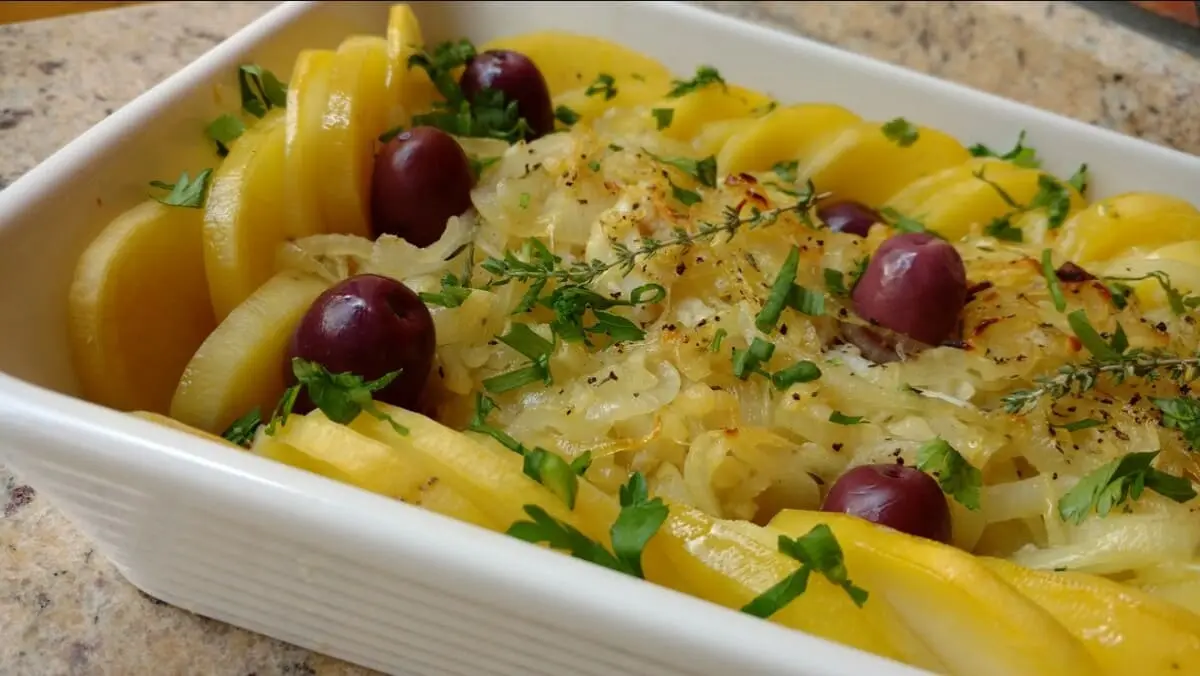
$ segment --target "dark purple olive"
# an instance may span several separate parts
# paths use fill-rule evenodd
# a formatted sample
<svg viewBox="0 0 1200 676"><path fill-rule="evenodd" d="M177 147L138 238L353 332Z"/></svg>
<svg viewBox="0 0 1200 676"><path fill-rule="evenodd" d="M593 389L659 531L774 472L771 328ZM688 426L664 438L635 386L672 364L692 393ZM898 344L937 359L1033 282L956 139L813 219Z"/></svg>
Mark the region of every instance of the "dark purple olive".
<svg viewBox="0 0 1200 676"><path fill-rule="evenodd" d="M327 290L316 299L300 321L293 334L284 367L288 383L295 383L290 361L296 357L318 363L331 373L352 373L369 381L399 370L400 374L390 385L374 394L376 400L416 410L433 362L435 347L435 328L430 313L418 295L396 280L377 275L365 274L348 278ZM312 408L306 400L301 408Z"/></svg>
<svg viewBox="0 0 1200 676"><path fill-rule="evenodd" d="M939 345L955 332L967 295L966 271L961 257L951 244L928 233L903 233L886 240L872 256L866 270L854 288L852 298L856 312L864 319L928 345Z"/></svg>
<svg viewBox="0 0 1200 676"><path fill-rule="evenodd" d="M843 232L863 237L867 236L872 225L884 222L879 213L867 206L857 201L848 200L833 202L827 204L823 203L818 207L817 214L821 221L834 232Z"/></svg>
<svg viewBox="0 0 1200 676"><path fill-rule="evenodd" d="M525 140L532 140L553 132L555 119L548 86L538 67L525 55L510 50L489 50L476 55L467 65L460 78L459 85L466 98L474 103L482 91L490 89L502 93L506 102L516 101L518 115L526 120L532 130Z"/></svg>
<svg viewBox="0 0 1200 676"><path fill-rule="evenodd" d="M424 247L436 242L444 233L448 218L465 213L471 206L470 192L475 179L468 157L452 137L434 127L417 127L398 135L384 146L375 158L371 189L371 218L374 235L389 234L399 236L415 246Z"/></svg>
<svg viewBox="0 0 1200 676"><path fill-rule="evenodd" d="M948 504L936 480L929 475L915 468L894 464L860 465L841 475L832 486L821 507L821 511L845 513L913 535L949 544L951 537L951 520Z"/></svg>

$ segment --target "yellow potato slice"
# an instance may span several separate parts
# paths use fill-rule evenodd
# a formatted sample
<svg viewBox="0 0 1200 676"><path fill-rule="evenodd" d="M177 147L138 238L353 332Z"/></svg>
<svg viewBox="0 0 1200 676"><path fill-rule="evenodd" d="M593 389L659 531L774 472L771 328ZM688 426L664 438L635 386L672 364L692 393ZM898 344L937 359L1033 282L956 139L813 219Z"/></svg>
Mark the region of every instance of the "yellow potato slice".
<svg viewBox="0 0 1200 676"><path fill-rule="evenodd" d="M658 83L652 84L629 79L614 87L615 95L609 100L605 95L595 93L589 94L586 86L567 91L555 96L553 102L556 110L563 106L577 115L581 121L591 121L604 115L611 108L631 108L641 106L648 106L660 100L667 90L667 85ZM652 124L647 116L646 124Z"/></svg>
<svg viewBox="0 0 1200 676"><path fill-rule="evenodd" d="M539 505L550 515L577 528L596 541L609 545L608 530L617 513L615 502L581 479L575 510L569 510L560 498L524 474L522 458L514 453L494 450L465 435L422 415L384 404L377 404L378 408L410 431L407 435L399 435L389 423L364 414L350 424L352 429L403 452L417 454L439 479L483 510L505 529L515 522L529 519L522 508L526 505Z"/></svg>
<svg viewBox="0 0 1200 676"><path fill-rule="evenodd" d="M1200 240L1200 211L1184 200L1165 195L1148 193L1128 193L1098 201L1069 219L1059 231L1056 249L1061 258L1083 265L1092 261L1105 260L1137 250L1148 251L1178 242Z"/></svg>
<svg viewBox="0 0 1200 676"><path fill-rule="evenodd" d="M262 434L256 442L255 451L266 440L273 440L296 450L296 454L270 456L285 463L350 484L369 491L428 508L448 516L496 530L502 530L499 525L463 496L440 480L417 453L400 445L388 445L365 436L343 425L332 422L318 411L305 416L293 415L271 435Z"/></svg>
<svg viewBox="0 0 1200 676"><path fill-rule="evenodd" d="M344 41L337 50L328 81L328 96L322 124L314 137L312 159L321 169L319 194L326 231L370 237L370 186L376 139L386 128L390 104L386 84L388 58L386 41L377 37L355 36Z"/></svg>
<svg viewBox="0 0 1200 676"><path fill-rule="evenodd" d="M956 548L884 528L854 517L831 513L784 510L769 523L770 527L793 537L804 535L820 522L829 525L842 547L850 577L871 594L867 603L889 604L945 665L948 673L981 676L1016 674L1057 676L1096 674L1100 668L1083 645L1048 612L996 577L979 559Z"/></svg>
<svg viewBox="0 0 1200 676"><path fill-rule="evenodd" d="M704 126L710 123L748 116L755 110L767 105L770 101L768 96L734 85L711 84L680 97L664 99L653 106L658 109L669 109L673 110L671 124L662 130L662 135L682 141L690 141L700 134Z"/></svg>
<svg viewBox="0 0 1200 676"><path fill-rule="evenodd" d="M738 134L748 129L758 122L758 119L751 117L743 117L716 121L705 124L691 142L700 157L717 156L731 139Z"/></svg>
<svg viewBox="0 0 1200 676"><path fill-rule="evenodd" d="M1185 241L1159 248L1143 256L1135 256L1114 260L1104 268L1104 275L1116 277L1138 277L1154 272L1162 272L1167 275L1172 286L1185 295L1200 292L1200 241ZM1168 299L1159 282L1152 278L1135 282L1125 282L1133 288L1139 304L1145 309L1150 310L1168 307Z"/></svg>
<svg viewBox="0 0 1200 676"><path fill-rule="evenodd" d="M777 163L798 160L803 161L812 157L819 143L839 133L860 120L857 115L839 106L827 104L801 104L777 108L731 137L721 150L717 158L720 174L733 174L768 170Z"/></svg>
<svg viewBox="0 0 1200 676"><path fill-rule="evenodd" d="M983 229L997 218L1014 213L1019 210L1003 198L1000 189L1018 206L1028 205L1039 192L1039 179L1043 172L1000 161L982 162L955 183L944 186L915 209L915 213L905 214L916 216L930 229L952 240L959 239L975 228ZM1028 219L1024 213L1013 218L1011 224L1022 229L1023 241L1030 243L1042 242L1045 234L1045 209L1039 209L1036 214L1031 211L1030 216L1041 214L1041 219ZM1071 209L1078 210L1086 205L1084 199L1072 188L1062 183L1071 196ZM986 181L975 176L974 171L981 171Z"/></svg>
<svg viewBox="0 0 1200 676"><path fill-rule="evenodd" d="M215 325L205 273L201 234L202 210L167 206L148 200L115 218L83 252L76 267L68 298L68 320L74 362L85 397L94 402L122 410L144 410L160 413L167 411L176 382L190 358Z"/></svg>
<svg viewBox="0 0 1200 676"><path fill-rule="evenodd" d="M318 163L316 146L323 126L328 95L329 81L334 59L334 52L327 50L305 50L298 55L289 85L286 118L285 158L287 167L284 192L289 233L295 239L325 231L320 195L324 188L326 178L336 170L332 167L323 167Z"/></svg>
<svg viewBox="0 0 1200 676"><path fill-rule="evenodd" d="M211 433L220 434L234 421L257 406L266 413L273 409L284 390L284 363L288 342L297 323L326 285L323 280L293 272L282 272L271 278L232 312L203 343L186 366L170 405L170 416L181 422Z"/></svg>
<svg viewBox="0 0 1200 676"><path fill-rule="evenodd" d="M390 9L387 33L387 51L388 57L387 88L392 106L388 116L388 128L400 125L409 126L413 112L429 110L439 94L425 71L419 68L409 69L408 64L410 58L423 50L425 45L419 23L410 6L406 4L396 4Z"/></svg>
<svg viewBox="0 0 1200 676"><path fill-rule="evenodd" d="M751 531L763 531L752 524L716 520L692 508L672 503L669 518L648 548L663 557L661 564L653 560L645 565L646 579L730 608L739 609L795 570L798 562L777 552L777 536L764 531L756 538ZM819 574L812 574L805 593L771 616L770 621L879 655L941 672L942 666L905 627L888 605L870 598L862 608L857 607L842 589L833 585ZM852 567L852 580L859 582Z"/></svg>
<svg viewBox="0 0 1200 676"><path fill-rule="evenodd" d="M888 199L884 205L902 214L919 218L923 215L917 210L928 200L950 187L973 179L973 174L981 168L992 172L992 167L1008 164L995 158L973 158L961 165L953 166L931 174L908 184Z"/></svg>
<svg viewBox="0 0 1200 676"><path fill-rule="evenodd" d="M918 140L905 148L885 136L880 122L861 122L849 127L822 145L812 157L801 163L799 177L801 181L811 179L820 192L833 192L833 199L853 199L872 206L883 204L890 197L912 182L969 160L969 153L958 141L939 131L923 127L918 128Z"/></svg>
<svg viewBox="0 0 1200 676"><path fill-rule="evenodd" d="M1058 573L1031 570L1004 560L982 558L981 562L994 573L1052 615L1087 648L1105 673L1113 676L1200 673L1200 617L1126 586L1095 576L1079 573Z"/></svg>
<svg viewBox="0 0 1200 676"><path fill-rule="evenodd" d="M285 132L285 112L276 108L233 144L229 154L215 172L206 203L203 229L204 263L214 312L218 323L272 275L277 248L288 238L289 230L284 194L285 169L284 156Z"/></svg>
<svg viewBox="0 0 1200 676"><path fill-rule="evenodd" d="M1140 590L1174 606L1185 609L1194 614L1200 616L1200 564L1190 561L1183 562L1169 561L1158 565L1137 570L1126 582Z"/></svg>
<svg viewBox="0 0 1200 676"><path fill-rule="evenodd" d="M197 437L225 445L240 450L244 449L220 436L208 433L180 422L161 414L145 411L134 411L129 414L138 418L193 435Z"/></svg>
<svg viewBox="0 0 1200 676"><path fill-rule="evenodd" d="M545 78L552 97L574 90L588 87L602 74L611 76L618 91L624 86L639 83L651 89L657 88L663 92L668 91L672 77L669 71L658 61L618 44L607 40L557 31L541 31L491 41L479 47L479 51L502 49L519 52L533 61Z"/></svg>

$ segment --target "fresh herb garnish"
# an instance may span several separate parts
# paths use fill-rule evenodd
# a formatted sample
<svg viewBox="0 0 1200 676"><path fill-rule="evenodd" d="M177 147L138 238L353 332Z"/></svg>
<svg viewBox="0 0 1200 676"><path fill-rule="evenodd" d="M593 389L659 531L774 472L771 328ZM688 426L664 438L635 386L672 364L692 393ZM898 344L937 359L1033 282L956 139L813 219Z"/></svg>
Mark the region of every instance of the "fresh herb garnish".
<svg viewBox="0 0 1200 676"><path fill-rule="evenodd" d="M1072 187L1083 196L1086 196L1090 182L1090 177L1088 167L1084 162L1067 181L1067 185Z"/></svg>
<svg viewBox="0 0 1200 676"><path fill-rule="evenodd" d="M1051 249L1047 248L1042 251L1041 260L1042 273L1055 308L1059 312L1065 311L1066 307L1066 300L1061 287L1052 259L1052 253Z"/></svg>
<svg viewBox="0 0 1200 676"><path fill-rule="evenodd" d="M882 133L891 141L902 148L906 148L914 144L919 138L919 131L918 127L902 117L897 117L883 124L881 128Z"/></svg>
<svg viewBox="0 0 1200 676"><path fill-rule="evenodd" d="M1190 397L1178 397L1176 398L1151 398L1152 403L1162 412L1162 427L1179 430L1192 451L1200 451L1200 401Z"/></svg>
<svg viewBox="0 0 1200 676"><path fill-rule="evenodd" d="M612 75L604 73L600 73L595 80L589 85L585 91L586 96L602 95L606 101L613 99L617 95L618 91L615 86L615 80Z"/></svg>
<svg viewBox="0 0 1200 676"><path fill-rule="evenodd" d="M1052 230L1061 227L1070 211L1070 193L1063 184L1048 174L1039 174L1038 179L1039 190L1029 202L1023 205L1018 202L1000 185L985 176L985 167L980 167L972 173L975 178L989 185L1012 210L1001 216L994 219L986 228L987 234L1012 241L1020 241L1020 230L1011 224L1014 219L1026 213L1045 208L1047 215L1047 227Z"/></svg>
<svg viewBox="0 0 1200 676"><path fill-rule="evenodd" d="M303 387L315 406L333 422L347 425L364 412L379 420L387 422L398 434L407 435L409 431L376 407L372 394L388 386L402 373L398 370L370 381L352 373L331 373L318 363L298 358L292 358L292 371L299 385Z"/></svg>
<svg viewBox="0 0 1200 676"><path fill-rule="evenodd" d="M824 295L818 291L810 290L795 283L794 279L798 269L799 257L799 248L793 245L772 286L768 297L762 309L756 317L755 322L757 328L764 333L769 333L773 330L785 307L791 307L804 314L812 316L820 316L824 311Z"/></svg>
<svg viewBox="0 0 1200 676"><path fill-rule="evenodd" d="M526 209L529 207L532 197L530 193L526 192L522 192L519 196L518 204L521 209Z"/></svg>
<svg viewBox="0 0 1200 676"><path fill-rule="evenodd" d="M1101 517L1106 517L1113 507L1122 505L1128 500L1138 500L1145 489L1149 489L1171 500L1182 503L1194 498L1197 494L1189 480L1160 471L1150 466L1159 451L1130 453L1104 465L1083 478L1070 490L1059 499L1057 507L1061 520L1079 525L1093 511Z"/></svg>
<svg viewBox="0 0 1200 676"><path fill-rule="evenodd" d="M1127 283L1152 279L1158 283L1164 294L1173 313L1177 316L1181 316L1192 310L1200 307L1200 296L1185 293L1173 285L1168 274L1162 271L1155 270L1139 276L1107 276L1102 279L1112 295L1114 305L1120 309L1124 308L1128 295L1134 291Z"/></svg>
<svg viewBox="0 0 1200 676"><path fill-rule="evenodd" d="M927 228L920 220L903 214L891 207L885 207L880 210L880 214L891 227L902 232L911 233L928 232Z"/></svg>
<svg viewBox="0 0 1200 676"><path fill-rule="evenodd" d="M187 172L182 172L179 178L175 183L171 184L160 181L150 181L150 187L170 191L165 197L152 195L153 199L165 205L170 206L189 208L203 208L212 171L211 169L205 169L196 176L194 180L190 178Z"/></svg>
<svg viewBox="0 0 1200 676"><path fill-rule="evenodd" d="M712 84L718 84L725 88L725 81L714 67L702 65L698 67L693 78L689 80L672 80L672 88L667 94L667 98L677 98L696 91Z"/></svg>
<svg viewBox="0 0 1200 676"><path fill-rule="evenodd" d="M287 85L281 81L270 71L253 64L246 64L239 67L238 74L240 94L243 110L261 119L273 107L286 108L287 102Z"/></svg>
<svg viewBox="0 0 1200 676"><path fill-rule="evenodd" d="M422 292L418 294L421 300L427 305L451 308L460 307L470 294L472 290L466 285L465 280L461 280L453 274L446 272L441 279L441 290L437 293Z"/></svg>
<svg viewBox="0 0 1200 676"><path fill-rule="evenodd" d="M783 391L789 388L792 384L809 382L819 379L822 373L819 367L813 362L805 360L801 360L771 375L771 381L776 390Z"/></svg>
<svg viewBox="0 0 1200 676"><path fill-rule="evenodd" d="M795 160L790 161L784 161L778 162L772 166L772 172L776 174L781 180L789 184L795 184L798 179L798 170L799 162Z"/></svg>
<svg viewBox="0 0 1200 676"><path fill-rule="evenodd" d="M527 121L519 115L517 100L507 101L503 92L497 89L483 89L471 100L467 99L454 75L454 71L475 57L475 48L467 39L439 44L432 52L422 52L411 56L407 64L410 69L415 67L424 69L444 100L435 102L431 112L413 116L412 124L432 126L457 136L495 138L514 143L527 137L531 130Z"/></svg>
<svg viewBox="0 0 1200 676"><path fill-rule="evenodd" d="M488 392L498 394L519 388L532 383L540 381L549 386L553 382L548 362L554 350L554 344L537 334L526 324L514 323L506 334L499 336L498 340L532 361L524 367L482 380L482 384Z"/></svg>
<svg viewBox="0 0 1200 676"><path fill-rule="evenodd" d="M554 111L555 118L566 126L571 126L578 122L581 116L575 111L569 107L564 105L558 105Z"/></svg>
<svg viewBox="0 0 1200 676"><path fill-rule="evenodd" d="M830 582L842 588L859 608L868 600L868 592L854 585L849 578L842 550L832 530L825 524L818 524L806 534L795 539L779 535L778 551L800 562L800 567L741 608L742 612L765 619L776 613L805 592L810 574L814 571L821 573Z"/></svg>
<svg viewBox="0 0 1200 676"><path fill-rule="evenodd" d="M709 351L714 353L719 352L722 343L727 334L726 328L718 328L714 334L709 346Z"/></svg>
<svg viewBox="0 0 1200 676"><path fill-rule="evenodd" d="M849 416L835 410L830 415L828 419L831 423L847 426L857 425L865 422L865 416Z"/></svg>
<svg viewBox="0 0 1200 676"><path fill-rule="evenodd" d="M245 132L245 126L241 119L233 115L223 114L208 125L205 130L205 136L216 143L218 156L224 157L228 155L230 145Z"/></svg>
<svg viewBox="0 0 1200 676"><path fill-rule="evenodd" d="M655 161L675 168L695 179L702 185L706 187L716 187L717 166L715 156L711 156L698 160L683 157L671 158L660 157L643 148L643 152Z"/></svg>
<svg viewBox="0 0 1200 676"><path fill-rule="evenodd" d="M613 553L570 525L556 520L536 505L525 505L524 510L531 520L515 522L508 530L506 534L531 543L545 543L555 549L568 552L574 557L636 577L643 578L641 558L646 545L668 517L668 508L660 498L649 499L644 477L636 471L620 490L621 509L610 530Z"/></svg>
<svg viewBox="0 0 1200 676"><path fill-rule="evenodd" d="M762 368L762 364L770 360L775 350L775 345L756 336L746 349L734 348L732 354L733 375L742 380L748 379L751 374L758 373L770 378L770 374Z"/></svg>
<svg viewBox="0 0 1200 676"><path fill-rule="evenodd" d="M1068 314L1068 323L1083 347L1089 351L1096 359L1108 361L1119 360L1129 347L1128 340L1122 326L1118 323L1111 339L1107 341L1101 336L1091 324L1085 311L1081 309Z"/></svg>
<svg viewBox="0 0 1200 676"><path fill-rule="evenodd" d="M980 508L980 500L982 477L980 470L972 465L955 449L939 436L921 446L917 452L917 468L934 476L945 493L970 510L977 512Z"/></svg>
<svg viewBox="0 0 1200 676"><path fill-rule="evenodd" d="M994 219L984 228L983 233L987 235L1003 241L1019 242L1023 242L1023 231L1019 228L1012 225L1010 220L1007 216L1003 216Z"/></svg>
<svg viewBox="0 0 1200 676"><path fill-rule="evenodd" d="M258 430L263 424L260 407L256 407L236 420L223 432L222 437L230 442L243 447L249 447L253 441Z"/></svg>
<svg viewBox="0 0 1200 676"><path fill-rule="evenodd" d="M830 293L836 296L847 296L850 292L845 283L845 274L841 271L829 268L823 268L823 276L826 287Z"/></svg>
<svg viewBox="0 0 1200 676"><path fill-rule="evenodd" d="M682 204L687 207L692 206L702 201L701 195L694 191L683 188L668 179L669 184L672 192L672 196Z"/></svg>
<svg viewBox="0 0 1200 676"><path fill-rule="evenodd" d="M1041 164L1035 149L1024 145L1026 133L1023 129L1018 136L1015 146L1006 153L1000 154L983 144L976 144L971 146L967 149L973 157L994 157L1008 161L1019 167L1034 169L1040 168Z"/></svg>
<svg viewBox="0 0 1200 676"><path fill-rule="evenodd" d="M656 123L656 129L660 131L669 127L673 121L674 113L674 108L654 108L651 111Z"/></svg>

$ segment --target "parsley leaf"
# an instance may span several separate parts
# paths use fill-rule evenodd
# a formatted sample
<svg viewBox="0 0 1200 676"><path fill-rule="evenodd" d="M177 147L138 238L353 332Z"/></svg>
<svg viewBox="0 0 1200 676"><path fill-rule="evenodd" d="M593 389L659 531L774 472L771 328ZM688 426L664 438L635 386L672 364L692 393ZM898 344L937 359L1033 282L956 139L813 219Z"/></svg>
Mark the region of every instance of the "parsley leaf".
<svg viewBox="0 0 1200 676"><path fill-rule="evenodd" d="M891 141L902 148L906 148L914 144L919 138L919 129L913 124L902 117L897 117L883 124L881 128L882 133Z"/></svg>
<svg viewBox="0 0 1200 676"><path fill-rule="evenodd" d="M335 423L348 424L364 412L379 420L388 422L398 434L407 435L409 431L376 407L372 394L388 386L400 375L401 371L394 371L374 380L368 381L352 373L331 373L318 363L295 357L292 361L292 371L300 386L305 388L314 405Z"/></svg>
<svg viewBox="0 0 1200 676"><path fill-rule="evenodd" d="M477 393L475 399L475 411L467 426L468 430L489 436L508 449L522 455L526 452L524 446L505 432L488 424L487 419L490 413L498 407L493 400L481 393Z"/></svg>
<svg viewBox="0 0 1200 676"><path fill-rule="evenodd" d="M569 127L573 125L579 121L580 115L575 111L569 107L564 105L560 105L555 108L554 113L555 118L560 122Z"/></svg>
<svg viewBox="0 0 1200 676"><path fill-rule="evenodd" d="M902 232L910 233L927 232L925 225L920 220L903 214L891 207L884 207L879 212L891 227Z"/></svg>
<svg viewBox="0 0 1200 676"><path fill-rule="evenodd" d="M1019 167L1035 169L1040 168L1042 162L1037 156L1036 150L1024 145L1026 133L1023 129L1019 134L1014 147L1006 153L1000 154L983 144L975 144L967 149L973 157L994 157L1008 161Z"/></svg>
<svg viewBox="0 0 1200 676"><path fill-rule="evenodd" d="M1051 249L1047 248L1042 251L1041 260L1042 273L1055 308L1059 312L1063 312L1066 308L1066 300L1061 287L1052 259L1052 253Z"/></svg>
<svg viewBox="0 0 1200 676"><path fill-rule="evenodd" d="M685 206L689 207L702 201L701 196L696 192L683 188L668 180L672 193L673 197Z"/></svg>
<svg viewBox="0 0 1200 676"><path fill-rule="evenodd" d="M151 187L171 191L165 197L151 196L157 201L165 205L170 206L189 208L203 208L212 171L211 169L203 169L193 181L186 171L182 173L176 183L170 184L160 181L150 181Z"/></svg>
<svg viewBox="0 0 1200 676"><path fill-rule="evenodd" d="M274 107L285 108L287 103L287 86L276 77L271 71L263 69L259 65L245 64L240 66L238 72L239 86L243 110L259 118L265 116L266 112Z"/></svg>
<svg viewBox="0 0 1200 676"><path fill-rule="evenodd" d="M441 291L437 293L422 292L418 294L422 302L429 305L451 308L460 307L473 290L468 287L452 273L445 273L441 280Z"/></svg>
<svg viewBox="0 0 1200 676"><path fill-rule="evenodd" d="M784 161L778 162L772 167L772 171L783 181L790 184L795 184L798 180L798 168L799 162L795 160L790 161Z"/></svg>
<svg viewBox="0 0 1200 676"><path fill-rule="evenodd" d="M423 52L409 56L408 67L424 69L445 100L434 103L432 112L412 116L412 124L432 126L457 136L494 138L514 143L527 137L531 131L528 121L520 115L516 100L508 101L503 92L497 89L484 89L468 101L455 76L456 69L464 65L476 55L475 48L467 39L456 41L440 43L432 52Z"/></svg>
<svg viewBox="0 0 1200 676"><path fill-rule="evenodd" d="M1176 502L1185 502L1197 496L1189 480L1153 469L1150 465L1159 451L1130 453L1106 464L1084 477L1058 500L1057 507L1061 520L1079 525L1093 511L1101 517L1106 517L1113 507L1120 505L1131 499L1137 501L1146 487Z"/></svg>
<svg viewBox="0 0 1200 676"><path fill-rule="evenodd" d="M525 451L523 470L526 475L543 485L563 501L569 509L574 509L578 488L578 475L575 471L561 456L538 447Z"/></svg>
<svg viewBox="0 0 1200 676"><path fill-rule="evenodd" d="M702 185L706 187L716 187L717 164L715 156L709 156L699 160L684 157L672 158L666 158L658 156L643 148L643 152L657 162L676 168L695 179Z"/></svg>
<svg viewBox="0 0 1200 676"><path fill-rule="evenodd" d="M1052 230L1061 227L1069 214L1071 204L1070 194L1064 185L1048 174L1041 174L1038 178L1039 190L1024 209L1029 210L1046 209L1048 218L1047 227Z"/></svg>
<svg viewBox="0 0 1200 676"><path fill-rule="evenodd" d="M508 530L508 534L528 542L549 544L552 548L569 552L572 556L639 578L644 578L641 559L645 546L669 516L668 506L659 498L648 499L644 477L636 471L620 490L621 510L609 531L614 554L573 527L550 516L541 508L534 505L525 505L524 510L532 520L514 523Z"/></svg>
<svg viewBox="0 0 1200 676"><path fill-rule="evenodd" d="M844 273L838 270L829 268L823 268L823 276L826 287L831 293L837 296L845 296L849 295L849 291L845 283L845 277Z"/></svg>
<svg viewBox="0 0 1200 676"><path fill-rule="evenodd" d="M219 156L224 157L228 155L230 145L245 132L245 125L238 117L228 114L222 114L207 126L204 133L206 137L215 142Z"/></svg>
<svg viewBox="0 0 1200 676"><path fill-rule="evenodd" d="M257 431L263 424L260 408L256 407L236 420L223 432L222 437L234 444L245 447L249 447L253 441Z"/></svg>
<svg viewBox="0 0 1200 676"><path fill-rule="evenodd" d="M1067 184L1085 197L1089 187L1090 179L1088 167L1086 163L1081 165L1071 177L1067 180Z"/></svg>
<svg viewBox="0 0 1200 676"><path fill-rule="evenodd" d="M857 606L862 607L868 599L868 592L854 585L849 578L841 547L831 529L825 524L818 524L806 534L794 539L784 535L779 536L778 548L781 553L799 561L801 565L795 572L787 576L744 606L742 612L765 619L777 612L806 591L808 578L813 570L819 573L832 583L843 588Z"/></svg>
<svg viewBox="0 0 1200 676"><path fill-rule="evenodd" d="M1167 428L1179 430L1193 451L1200 450L1200 401L1190 397L1179 397L1177 398L1151 398L1152 403L1162 412L1162 425Z"/></svg>
<svg viewBox="0 0 1200 676"><path fill-rule="evenodd" d="M828 419L831 423L847 426L857 425L865 422L865 416L849 416L835 410L830 415Z"/></svg>
<svg viewBox="0 0 1200 676"><path fill-rule="evenodd" d="M651 111L656 123L656 129L660 131L669 127L672 123L675 112L673 108L654 108Z"/></svg>
<svg viewBox="0 0 1200 676"><path fill-rule="evenodd" d="M606 101L611 100L617 95L618 91L615 86L615 80L612 75L604 73L600 73L595 80L589 85L585 91L586 96L602 95Z"/></svg>
<svg viewBox="0 0 1200 676"><path fill-rule="evenodd" d="M672 80L672 88L667 94L667 98L677 98L696 91L712 84L719 84L723 87L727 86L725 81L714 67L702 65L698 67L693 78L689 80Z"/></svg>
<svg viewBox="0 0 1200 676"><path fill-rule="evenodd" d="M984 234L1004 241L1023 242L1023 232L1020 228L1016 227L1011 224L1010 216L1006 215L992 220L984 229Z"/></svg>
<svg viewBox="0 0 1200 676"><path fill-rule="evenodd" d="M938 436L920 447L917 452L917 468L934 476L944 492L968 509L977 512L980 508L980 498L982 479L981 471L972 465L955 449L947 442Z"/></svg>
<svg viewBox="0 0 1200 676"><path fill-rule="evenodd" d="M549 367L549 360L554 348L554 344L537 334L526 324L514 323L506 334L498 337L499 340L532 361L528 366L482 380L483 387L490 393L501 393L522 387L537 381L541 381L548 385L553 382Z"/></svg>

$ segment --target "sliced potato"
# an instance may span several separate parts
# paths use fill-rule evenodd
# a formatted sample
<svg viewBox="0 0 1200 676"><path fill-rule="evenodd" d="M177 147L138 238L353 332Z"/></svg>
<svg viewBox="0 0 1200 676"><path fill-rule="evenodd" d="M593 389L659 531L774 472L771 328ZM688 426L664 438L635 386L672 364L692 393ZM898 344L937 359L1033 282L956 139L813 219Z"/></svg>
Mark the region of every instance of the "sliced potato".
<svg viewBox="0 0 1200 676"><path fill-rule="evenodd" d="M1032 570L1000 559L979 559L986 567L1052 615L1086 647L1106 674L1125 676L1129 674L1161 674L1200 673L1200 617L1129 587L1095 576L1079 573L1060 573Z"/></svg>
<svg viewBox="0 0 1200 676"><path fill-rule="evenodd" d="M999 579L975 557L954 547L911 536L842 514L783 510L768 526L792 537L802 536L819 524L827 524L838 538L851 578L870 593L868 603L888 604L943 663L948 673L980 676L1096 674L1100 668L1084 646L1048 612Z"/></svg>
<svg viewBox="0 0 1200 676"><path fill-rule="evenodd" d="M672 118L670 124L660 131L663 135L682 141L691 141L700 134L703 127L713 122L746 117L755 110L768 104L771 100L765 95L734 85L711 84L682 96L663 100L654 105L655 109L672 109Z"/></svg>
<svg viewBox="0 0 1200 676"><path fill-rule="evenodd" d="M1069 219L1060 230L1055 247L1061 258L1083 265L1093 261L1106 260L1134 250L1145 252L1178 242L1200 240L1200 211L1184 200L1165 195L1148 193L1128 193L1098 201Z"/></svg>
<svg viewBox="0 0 1200 676"><path fill-rule="evenodd" d="M858 116L842 107L828 104L802 104L777 108L732 136L722 148L718 157L718 169L724 175L768 170L777 163L809 159L815 152L819 143L834 136L860 120Z"/></svg>
<svg viewBox="0 0 1200 676"><path fill-rule="evenodd" d="M316 146L323 126L334 56L334 52L327 50L304 50L297 56L288 90L285 157L287 167L284 192L289 233L295 239L325 231L320 195L331 167L323 167L318 163Z"/></svg>
<svg viewBox="0 0 1200 676"><path fill-rule="evenodd" d="M170 405L170 416L181 422L211 433L219 434L238 418L257 406L267 413L273 409L284 390L284 363L288 342L297 323L326 285L323 280L293 272L282 272L273 277L230 313L203 343L186 366Z"/></svg>
<svg viewBox="0 0 1200 676"><path fill-rule="evenodd" d="M1163 247L1146 254L1113 260L1104 270L1105 276L1124 277L1138 277L1155 272L1165 272L1173 286L1183 294L1194 294L1200 291L1200 241L1185 241ZM1156 309L1168 306L1168 299L1160 283L1152 278L1128 283L1132 287L1141 306L1146 309Z"/></svg>
<svg viewBox="0 0 1200 676"><path fill-rule="evenodd" d="M328 93L323 120L313 138L311 159L321 168L318 192L326 231L370 237L370 187L376 139L386 129L390 103L386 83L388 63L388 45L381 37L355 36L344 40L335 54L328 81Z"/></svg>
<svg viewBox="0 0 1200 676"><path fill-rule="evenodd" d="M68 298L68 318L73 357L84 395L94 402L123 410L141 410L166 413L176 384L189 359L216 324L205 273L201 233L203 213L197 209L165 206L155 201L146 201L115 218L83 252L76 267Z"/></svg>
<svg viewBox="0 0 1200 676"><path fill-rule="evenodd" d="M388 128L398 125L409 126L413 113L429 110L439 94L424 69L408 67L409 59L424 49L424 41L419 23L410 6L406 4L396 4L390 8L387 35L387 53L388 57L387 86L391 108L388 119Z"/></svg>
<svg viewBox="0 0 1200 676"><path fill-rule="evenodd" d="M523 54L532 60L545 78L552 96L591 85L602 73L613 77L618 93L621 87L634 82L665 91L670 87L671 73L658 61L613 42L599 38L579 35L558 31L543 31L493 40L479 47L479 51L498 49L512 50Z"/></svg>
<svg viewBox="0 0 1200 676"><path fill-rule="evenodd" d="M926 202L951 186L961 184L974 179L973 174L981 169L988 171L993 167L1008 163L994 158L973 158L962 164L950 167L926 176L907 185L888 199L884 206L892 208L902 214L919 218L923 215L917 210Z"/></svg>
<svg viewBox="0 0 1200 676"><path fill-rule="evenodd" d="M957 140L937 130L921 127L916 141L905 147L887 137L882 128L884 123L864 121L850 126L817 149L812 157L802 161L799 170L799 180L812 180L819 191L833 193L833 198L855 200L877 207L912 182L969 160L970 154Z"/></svg>
<svg viewBox="0 0 1200 676"><path fill-rule="evenodd" d="M215 316L219 322L272 275L277 248L288 238L289 228L284 194L285 170L284 154L286 127L285 112L276 108L234 143L227 157L215 172L206 202L203 231L205 268Z"/></svg>

